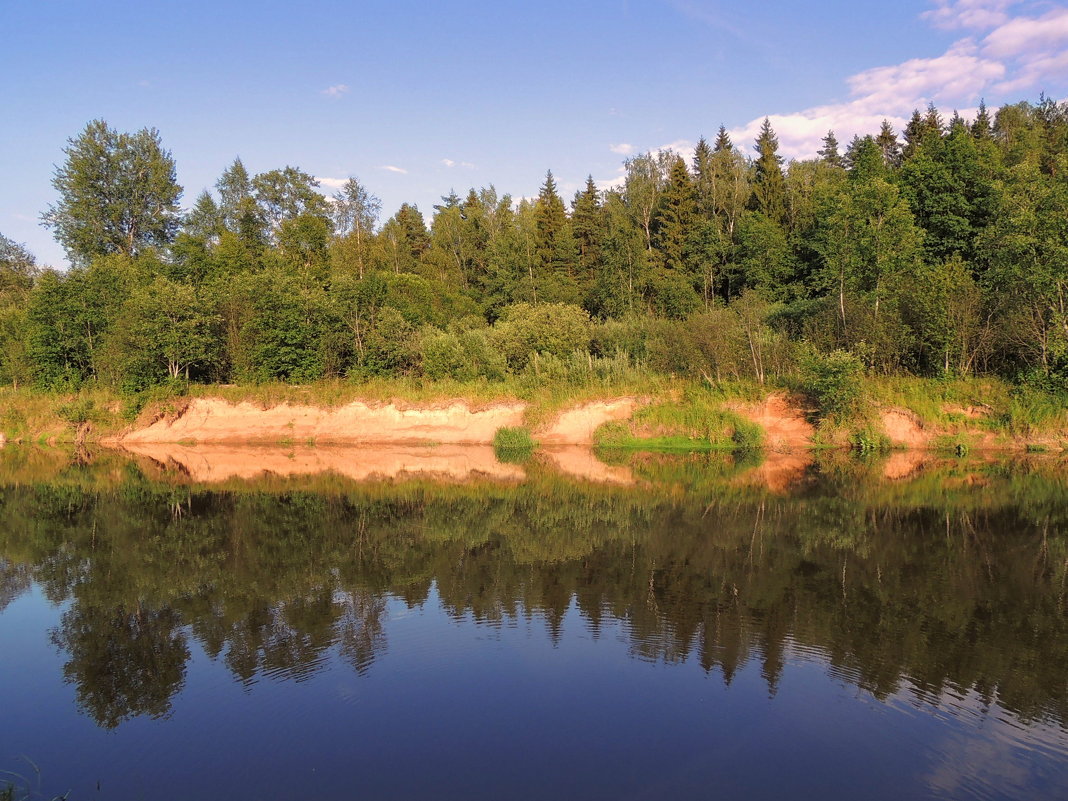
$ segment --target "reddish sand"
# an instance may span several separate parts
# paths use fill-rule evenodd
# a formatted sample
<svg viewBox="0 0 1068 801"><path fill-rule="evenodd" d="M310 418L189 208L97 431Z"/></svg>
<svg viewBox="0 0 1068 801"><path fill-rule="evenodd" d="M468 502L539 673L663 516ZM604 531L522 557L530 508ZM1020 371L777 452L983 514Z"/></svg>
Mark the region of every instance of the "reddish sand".
<svg viewBox="0 0 1068 801"><path fill-rule="evenodd" d="M286 403L266 409L247 402L233 404L217 399L204 398L191 401L184 411L174 417L157 420L145 428L128 433L118 439L123 444L157 442L276 442L289 439L296 443L317 442L490 444L498 428L522 426L525 403L501 403L474 410L461 400L444 405L419 408L400 408L393 403L377 405L356 402L332 409Z"/></svg>
<svg viewBox="0 0 1068 801"><path fill-rule="evenodd" d="M924 430L917 415L910 411L897 409L888 409L881 412L881 421L885 434L895 446L904 446L910 448L925 448L930 443L931 437L930 433Z"/></svg>
<svg viewBox="0 0 1068 801"><path fill-rule="evenodd" d="M562 412L543 430L536 432L534 436L539 443L546 445L593 445L593 435L596 429L605 423L630 419L637 404L634 398L620 398L609 401L592 401Z"/></svg>
<svg viewBox="0 0 1068 801"><path fill-rule="evenodd" d="M787 397L779 393L769 395L761 404L732 404L728 406L764 428L766 447L772 451L789 451L811 447L814 428L807 420L802 409L791 403Z"/></svg>

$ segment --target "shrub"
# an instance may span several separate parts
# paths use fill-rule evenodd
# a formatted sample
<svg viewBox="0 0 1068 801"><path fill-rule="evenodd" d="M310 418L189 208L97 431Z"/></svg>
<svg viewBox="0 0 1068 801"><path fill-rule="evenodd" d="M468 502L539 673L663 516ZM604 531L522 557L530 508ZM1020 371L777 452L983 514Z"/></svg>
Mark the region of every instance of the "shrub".
<svg viewBox="0 0 1068 801"><path fill-rule="evenodd" d="M854 354L845 351L837 350L827 355L811 352L802 357L798 389L816 406L819 417L844 417L856 411L862 396L863 363Z"/></svg>
<svg viewBox="0 0 1068 801"><path fill-rule="evenodd" d="M561 303L535 305L520 303L504 309L493 330L493 339L513 370L523 370L534 353L564 357L576 350L589 351L591 328L588 313L580 307Z"/></svg>

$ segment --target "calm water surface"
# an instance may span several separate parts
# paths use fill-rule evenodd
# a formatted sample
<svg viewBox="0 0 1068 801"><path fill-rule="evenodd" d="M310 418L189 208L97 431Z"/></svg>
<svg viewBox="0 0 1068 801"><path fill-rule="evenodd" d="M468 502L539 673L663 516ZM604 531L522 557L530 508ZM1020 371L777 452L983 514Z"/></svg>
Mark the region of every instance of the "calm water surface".
<svg viewBox="0 0 1068 801"><path fill-rule="evenodd" d="M19 772L36 797L82 799L692 799L1068 799L1068 465L1057 461L853 461L835 454L814 465L781 457L634 457L605 464L581 455L545 455L526 465L483 469L485 453L463 456L465 468L443 469L444 453L393 452L390 471L357 481L336 465L366 464L382 455L215 451L128 456L8 449L0 452L0 769ZM330 473L304 467L317 459L331 462ZM279 463L268 474L247 467Z"/></svg>

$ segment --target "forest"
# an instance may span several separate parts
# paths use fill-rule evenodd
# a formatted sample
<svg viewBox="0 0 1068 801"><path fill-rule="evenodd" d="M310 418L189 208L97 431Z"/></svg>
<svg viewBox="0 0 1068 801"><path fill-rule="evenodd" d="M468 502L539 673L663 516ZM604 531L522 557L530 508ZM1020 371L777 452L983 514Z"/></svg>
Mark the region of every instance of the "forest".
<svg viewBox="0 0 1068 801"><path fill-rule="evenodd" d="M709 381L776 382L810 361L827 359L872 376L964 377L983 374L1060 393L1068 387L1068 105L1043 98L947 119L933 106L915 113L900 133L885 121L880 130L841 145L829 131L816 159L786 161L767 119L754 145L733 142L723 127L711 142L701 138L690 161L668 150L628 158L622 182L602 191L592 179L567 202L549 171L536 198L517 201L491 186L445 195L429 217L407 202L382 223L380 201L355 177L329 199L310 174L291 166L252 175L238 158L185 209L174 160L154 128L126 134L97 119L69 140L52 179L58 200L41 215L72 263L68 270L41 269L25 247L0 236L0 383L63 392L94 384L132 393L165 382L236 383L398 376L495 382L522 375L566 383L584 376L676 375Z"/></svg>

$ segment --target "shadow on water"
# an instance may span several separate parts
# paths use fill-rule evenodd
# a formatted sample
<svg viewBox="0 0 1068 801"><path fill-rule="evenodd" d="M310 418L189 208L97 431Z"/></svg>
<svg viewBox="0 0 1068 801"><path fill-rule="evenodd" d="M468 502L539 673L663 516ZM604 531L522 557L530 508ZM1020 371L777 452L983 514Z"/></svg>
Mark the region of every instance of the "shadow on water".
<svg viewBox="0 0 1068 801"><path fill-rule="evenodd" d="M68 604L51 638L65 655L64 678L75 686L80 709L108 729L136 716L165 716L184 683L193 644L243 682L311 678L335 653L359 675L371 670L388 645L385 619L389 602L416 608L433 598L449 615L491 625L535 614L545 619L549 639L565 638L569 610L578 609L584 633L620 623L633 658L666 663L693 661L728 685L747 664L756 663L772 695L791 659L825 662L833 675L886 702L943 705L947 695L1006 710L1016 721L1063 728L1068 722L1068 512L1065 466L1053 459L996 462L890 457L860 460L836 453L813 456L601 454L560 449L521 466L500 464L482 449L432 448L390 450L198 448L176 446L165 452L79 455L9 448L0 452L0 611L35 582L50 600Z"/></svg>

